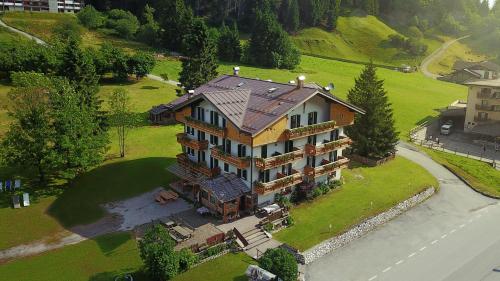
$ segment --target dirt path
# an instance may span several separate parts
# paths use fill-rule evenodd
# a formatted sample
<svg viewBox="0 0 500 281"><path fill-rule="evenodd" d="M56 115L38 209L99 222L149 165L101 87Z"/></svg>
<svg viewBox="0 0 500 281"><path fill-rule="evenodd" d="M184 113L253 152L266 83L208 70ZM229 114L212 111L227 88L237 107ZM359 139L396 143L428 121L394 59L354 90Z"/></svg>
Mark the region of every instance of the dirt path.
<svg viewBox="0 0 500 281"><path fill-rule="evenodd" d="M436 50L422 61L421 68L422 73L426 76L433 79L436 79L442 76L435 74L429 71L429 65L435 60L442 56L446 51L449 48L454 44L459 41L464 39L470 37L470 35L468 35L457 39L446 42L439 48Z"/></svg>

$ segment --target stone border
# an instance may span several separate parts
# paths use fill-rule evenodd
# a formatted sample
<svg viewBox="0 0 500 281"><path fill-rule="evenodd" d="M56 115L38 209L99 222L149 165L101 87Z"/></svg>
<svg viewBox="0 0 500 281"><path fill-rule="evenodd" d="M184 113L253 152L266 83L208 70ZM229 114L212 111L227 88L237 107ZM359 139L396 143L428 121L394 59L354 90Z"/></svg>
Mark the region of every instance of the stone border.
<svg viewBox="0 0 500 281"><path fill-rule="evenodd" d="M317 259L322 257L331 252L346 245L354 240L359 238L383 224L391 220L424 201L433 195L436 190L433 186L425 190L402 202L401 202L387 211L368 219L344 233L330 239L326 240L302 253L299 252L293 253L298 261L303 264L309 264Z"/></svg>

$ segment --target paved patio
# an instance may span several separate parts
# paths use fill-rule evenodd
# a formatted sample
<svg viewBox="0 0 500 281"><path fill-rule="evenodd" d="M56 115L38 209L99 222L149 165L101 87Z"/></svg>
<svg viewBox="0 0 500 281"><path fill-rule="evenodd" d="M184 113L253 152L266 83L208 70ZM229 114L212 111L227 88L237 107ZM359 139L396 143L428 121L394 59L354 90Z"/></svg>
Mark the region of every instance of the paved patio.
<svg viewBox="0 0 500 281"><path fill-rule="evenodd" d="M185 211L194 207L191 204L181 198L163 205L161 205L155 201L155 195L160 191L164 189L160 187L159 188L136 197L122 201L110 203L105 205L106 210L110 213L122 217L122 222L118 229L119 230L131 230L137 226L145 224L155 220L171 216L171 215Z"/></svg>

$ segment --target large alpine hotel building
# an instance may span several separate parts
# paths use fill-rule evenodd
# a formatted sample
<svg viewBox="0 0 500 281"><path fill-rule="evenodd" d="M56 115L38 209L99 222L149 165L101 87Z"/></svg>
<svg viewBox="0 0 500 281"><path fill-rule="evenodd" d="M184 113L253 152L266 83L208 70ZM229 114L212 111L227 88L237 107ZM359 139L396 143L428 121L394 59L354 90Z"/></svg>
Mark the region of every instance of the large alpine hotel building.
<svg viewBox="0 0 500 281"><path fill-rule="evenodd" d="M184 132L177 135L177 139L181 146L183 153L177 155L177 163L168 169L184 180L184 187L189 186L193 197L212 212L217 214L227 221L237 218L241 212L253 210L257 207L274 202L275 194L290 194L296 186L309 190L319 183L340 178L342 169L348 165L349 160L341 155L343 151L352 142L344 133L344 127L353 124L355 113L363 113L362 110L339 99L317 85L305 85L303 76L287 84L241 77L238 74L239 68L235 68L234 75L221 76L188 93L169 104L175 113L175 119L184 125Z"/></svg>

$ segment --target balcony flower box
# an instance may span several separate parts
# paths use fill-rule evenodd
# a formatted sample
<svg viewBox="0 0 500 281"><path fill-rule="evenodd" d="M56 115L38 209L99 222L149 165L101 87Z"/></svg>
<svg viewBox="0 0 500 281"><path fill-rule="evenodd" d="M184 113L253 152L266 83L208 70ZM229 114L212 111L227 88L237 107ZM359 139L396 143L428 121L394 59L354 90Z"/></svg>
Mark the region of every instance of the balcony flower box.
<svg viewBox="0 0 500 281"><path fill-rule="evenodd" d="M288 129L285 131L285 135L287 139L295 139L304 137L325 132L330 131L336 128L336 121L333 120L325 122L306 126L292 129Z"/></svg>
<svg viewBox="0 0 500 281"><path fill-rule="evenodd" d="M237 168L242 169L246 168L250 166L251 158L249 157L238 157L224 151L221 146L216 146L218 147L213 147L211 150L211 156L215 158L221 160L230 164L237 167Z"/></svg>
<svg viewBox="0 0 500 281"><path fill-rule="evenodd" d="M226 135L226 129L213 124L208 123L200 120L198 120L190 116L186 116L185 118L187 125L191 126L192 127L209 133L220 137L225 137Z"/></svg>
<svg viewBox="0 0 500 281"><path fill-rule="evenodd" d="M290 163L294 162L303 158L304 156L304 150L296 148L294 148L294 151L284 154L270 157L266 158L256 158L255 160L255 164L258 169L263 170L264 170L284 165Z"/></svg>

